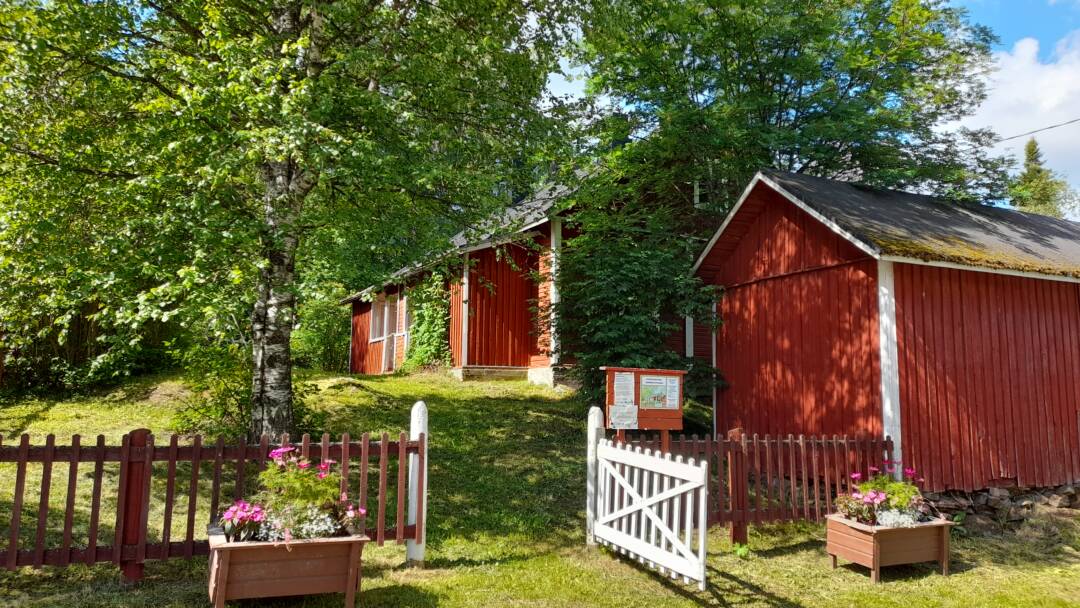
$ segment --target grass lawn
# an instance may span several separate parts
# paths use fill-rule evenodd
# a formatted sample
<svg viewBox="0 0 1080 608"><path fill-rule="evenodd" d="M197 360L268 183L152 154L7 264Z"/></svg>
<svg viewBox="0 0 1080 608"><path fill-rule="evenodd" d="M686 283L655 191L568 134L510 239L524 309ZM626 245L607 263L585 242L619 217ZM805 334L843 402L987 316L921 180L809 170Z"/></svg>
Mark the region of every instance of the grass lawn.
<svg viewBox="0 0 1080 608"><path fill-rule="evenodd" d="M430 407L431 448L428 563L426 569L403 569L404 547L365 549L364 578L360 600L362 606L575 606L650 607L706 605L731 606L1080 606L1080 522L1077 515L1050 515L1001 534L955 540L952 577L935 575L933 565L885 569L883 585L871 585L866 570L855 566L831 570L824 548L822 525L794 525L751 528L751 557L736 558L719 527L710 534L709 588L705 592L667 580L583 542L585 407L571 395L514 382L460 383L433 374L409 377L320 378L312 402L329 416L328 427L336 432L397 431L407 428L411 403L422 398ZM206 559L147 564L145 581L134 588L121 587L117 570L111 565L62 569L0 571L0 606L206 606ZM159 435L167 434L170 417L184 390L174 379L159 376L134 381L108 394L59 401L27 400L0 405L0 435L28 432L40 440L45 433L92 435L102 433L114 440L129 429L145 425ZM0 468L0 522L9 522L14 468L4 464ZM245 605L339 607L340 595ZM54 478L54 504L63 504L62 478ZM0 543L6 543L7 530L0 527Z"/></svg>

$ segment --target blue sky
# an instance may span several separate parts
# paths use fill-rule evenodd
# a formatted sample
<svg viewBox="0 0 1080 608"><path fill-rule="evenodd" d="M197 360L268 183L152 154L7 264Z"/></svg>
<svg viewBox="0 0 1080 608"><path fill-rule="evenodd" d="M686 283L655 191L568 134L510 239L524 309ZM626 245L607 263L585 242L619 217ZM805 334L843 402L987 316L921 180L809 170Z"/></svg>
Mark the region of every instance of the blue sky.
<svg viewBox="0 0 1080 608"><path fill-rule="evenodd" d="M954 0L954 4L967 8L972 21L991 27L1001 40L993 52L997 70L991 78L990 95L972 118L964 121L965 125L976 127L990 126L1003 138L1080 117L1080 0ZM1080 122L1036 135L1048 165L1068 179L1075 188L1080 188ZM1026 137L999 145L999 151L1016 156L1021 153Z"/></svg>
<svg viewBox="0 0 1080 608"><path fill-rule="evenodd" d="M1040 55L1040 60L1048 60L1054 44L1072 31L1080 28L1080 0L958 0L953 3L966 8L974 22L989 26L1001 37L1001 48L1010 48L1019 40L1026 37L1032 37L1043 43Z"/></svg>

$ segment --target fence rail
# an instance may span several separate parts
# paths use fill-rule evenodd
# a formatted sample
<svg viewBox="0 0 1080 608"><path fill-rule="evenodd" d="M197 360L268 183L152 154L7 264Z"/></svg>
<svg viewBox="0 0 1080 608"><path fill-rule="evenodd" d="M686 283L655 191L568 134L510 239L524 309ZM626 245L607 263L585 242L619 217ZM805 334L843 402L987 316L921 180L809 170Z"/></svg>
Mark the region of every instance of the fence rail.
<svg viewBox="0 0 1080 608"><path fill-rule="evenodd" d="M200 435L181 446L179 436L171 435L165 445L156 445L154 436L144 428L124 434L119 445L109 445L101 434L92 445L83 445L81 436L75 434L68 445L56 445L55 435L47 435L44 445L31 445L30 435L22 434L16 445L6 444L0 436L0 463L14 463L15 477L9 524L6 531L6 549L0 553L0 564L9 569L25 566L65 566L75 563L114 562L122 568L126 579L140 579L144 561L208 555L209 547L202 530L220 514L224 503L243 497L254 476L265 467L272 440L264 435L258 443L228 445L222 438L206 445ZM339 442L331 442L328 433L315 441L305 433L297 444L300 454L314 460L332 459L341 464L341 489L368 510L361 525L376 544L410 542L410 553L423 557L427 456L426 407L416 404L423 409L423 428L392 436L386 432L373 438L368 432L355 441L345 432ZM65 492L62 510L51 502L55 492ZM54 470L64 477L59 488L54 488ZM37 496L27 496L27 485L38 488ZM275 445L290 444L289 435L283 435Z"/></svg>
<svg viewBox="0 0 1080 608"><path fill-rule="evenodd" d="M804 435L771 436L746 435L736 428L724 438L679 435L670 440L670 453L710 464L709 524L731 524L733 541L746 543L746 524L802 520L821 521L833 511L834 498L853 489L852 473L859 472L865 476L871 467L885 470L885 460L891 460L893 445L890 438ZM631 446L660 450L660 437L643 433L627 438Z"/></svg>

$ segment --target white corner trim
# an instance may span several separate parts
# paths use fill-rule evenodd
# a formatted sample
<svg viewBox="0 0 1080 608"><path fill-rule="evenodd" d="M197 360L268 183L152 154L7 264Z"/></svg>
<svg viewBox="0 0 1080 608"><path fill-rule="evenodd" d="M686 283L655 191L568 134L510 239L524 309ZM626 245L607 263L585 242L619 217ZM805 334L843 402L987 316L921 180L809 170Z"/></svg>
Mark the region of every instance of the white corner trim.
<svg viewBox="0 0 1080 608"><path fill-rule="evenodd" d="M716 327L714 326L711 333L711 363L714 370L717 366L718 358L717 347L717 339L718 339ZM718 404L717 393L719 389L715 385L711 395L712 403L712 424L714 437L717 431L717 410ZM713 321L715 324L718 308L716 301L712 303Z"/></svg>
<svg viewBox="0 0 1080 608"><path fill-rule="evenodd" d="M468 361L469 296L470 294L469 276L470 272L469 254L467 251L463 256L464 264L462 282L462 306L460 334L461 344L461 367L467 367Z"/></svg>
<svg viewBox="0 0 1080 608"><path fill-rule="evenodd" d="M688 359L694 356L694 335L693 331L694 325L694 319L690 316L684 317L685 355Z"/></svg>
<svg viewBox="0 0 1080 608"><path fill-rule="evenodd" d="M893 440L893 460L903 462L902 439L901 406L899 390L899 362L897 338L896 303L893 262L881 259L878 263L878 273L879 341L883 432Z"/></svg>
<svg viewBox="0 0 1080 608"><path fill-rule="evenodd" d="M901 256L883 255L879 259L883 261L961 270L1037 279L1073 283L1080 283L1080 278L1068 276L1007 269L991 268L967 265L943 261L925 260Z"/></svg>
<svg viewBox="0 0 1080 608"><path fill-rule="evenodd" d="M559 344L556 311L556 306L560 301L560 296L557 284L557 277L560 267L560 261L562 242L562 218L553 217L550 221L549 301L550 310L549 323L550 345L550 361L552 365L558 364L559 354L558 350Z"/></svg>

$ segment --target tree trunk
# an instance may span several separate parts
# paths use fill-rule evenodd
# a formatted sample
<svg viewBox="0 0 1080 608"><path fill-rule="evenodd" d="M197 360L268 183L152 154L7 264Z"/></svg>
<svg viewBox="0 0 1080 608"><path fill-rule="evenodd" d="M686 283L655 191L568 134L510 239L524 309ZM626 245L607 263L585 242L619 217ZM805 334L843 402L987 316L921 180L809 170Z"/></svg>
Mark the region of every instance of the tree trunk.
<svg viewBox="0 0 1080 608"><path fill-rule="evenodd" d="M252 330L253 378L251 432L253 438L265 434L276 436L294 429L291 347L290 341L296 313L295 275L295 256L299 238L297 220L303 200L314 185L315 176L297 167L292 160L264 162L262 173L265 189L264 200L263 267L260 272L257 289L257 296L252 315Z"/></svg>

